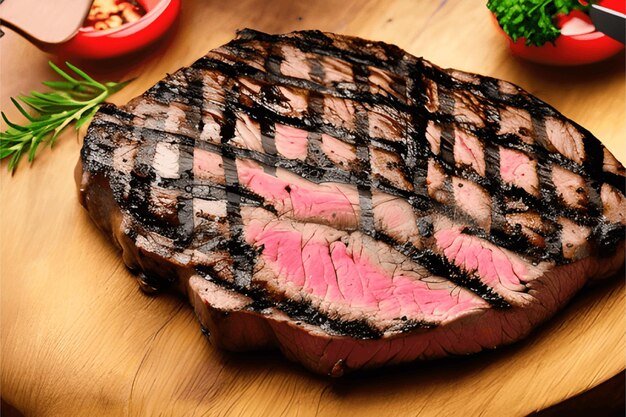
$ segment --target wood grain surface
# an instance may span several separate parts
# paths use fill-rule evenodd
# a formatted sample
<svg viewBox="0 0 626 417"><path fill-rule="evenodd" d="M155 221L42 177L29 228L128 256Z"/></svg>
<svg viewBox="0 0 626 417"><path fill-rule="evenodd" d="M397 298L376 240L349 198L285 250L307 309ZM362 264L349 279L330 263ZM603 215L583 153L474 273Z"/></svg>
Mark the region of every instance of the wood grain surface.
<svg viewBox="0 0 626 417"><path fill-rule="evenodd" d="M524 415L561 402L604 382L625 369L625 320L624 275L584 290L566 309L520 344L473 356L415 364L333 380L311 374L273 352L233 354L215 350L202 335L191 308L175 293L152 297L141 294L131 274L127 272L116 249L99 233L77 201L73 173L82 142L75 132L64 133L53 150L43 149L33 166L21 165L14 177L7 174L5 160L1 168L0 286L1 392L3 400L27 416L311 416ZM138 78L111 101L120 104L139 94L164 76L231 39L238 28L249 27L274 33L313 28L390 42L441 65L498 77L517 83L592 131L621 161L626 163L624 54L594 66L572 69L536 66L511 57L492 23L482 0L304 1L281 0L197 1L184 1L179 25L169 39L134 59L95 64L80 63L101 78ZM39 87L39 81L52 77L45 63L49 57L10 32L1 41L1 106L12 117L16 117L8 97Z"/></svg>

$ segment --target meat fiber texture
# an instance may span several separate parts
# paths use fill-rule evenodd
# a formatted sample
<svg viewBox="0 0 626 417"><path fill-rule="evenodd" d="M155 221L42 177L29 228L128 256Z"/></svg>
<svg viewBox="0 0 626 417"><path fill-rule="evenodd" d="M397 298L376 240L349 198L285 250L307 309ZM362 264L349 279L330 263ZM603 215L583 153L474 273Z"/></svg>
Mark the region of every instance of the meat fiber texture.
<svg viewBox="0 0 626 417"><path fill-rule="evenodd" d="M440 67L387 44L316 31L271 35L244 29L237 38L164 79L125 106L103 105L88 129L77 170L81 200L94 221L122 251L124 263L138 274L143 289L179 288L188 297L213 344L235 352L274 347L314 372L338 376L352 370L480 351L517 341L563 306L587 281L612 275L624 264L625 169L592 134L512 83Z"/></svg>

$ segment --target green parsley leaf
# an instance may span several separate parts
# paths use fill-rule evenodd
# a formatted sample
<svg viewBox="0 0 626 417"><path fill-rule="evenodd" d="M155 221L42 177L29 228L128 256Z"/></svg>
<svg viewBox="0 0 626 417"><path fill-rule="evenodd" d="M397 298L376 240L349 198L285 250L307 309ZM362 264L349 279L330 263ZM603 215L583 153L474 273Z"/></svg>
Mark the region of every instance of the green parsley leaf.
<svg viewBox="0 0 626 417"><path fill-rule="evenodd" d="M591 0L583 4L577 0L488 0L487 5L488 9L493 12L501 28L515 41L521 38L525 38L525 44L540 46L548 42L553 42L562 32L555 26L555 19L558 14L566 15L575 10L587 11L592 3L598 0Z"/></svg>

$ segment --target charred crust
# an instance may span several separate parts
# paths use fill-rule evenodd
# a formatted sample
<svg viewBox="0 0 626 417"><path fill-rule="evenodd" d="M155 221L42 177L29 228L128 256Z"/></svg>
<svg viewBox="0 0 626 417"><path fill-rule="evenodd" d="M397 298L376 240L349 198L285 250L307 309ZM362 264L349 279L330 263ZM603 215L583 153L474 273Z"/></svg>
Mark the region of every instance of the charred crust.
<svg viewBox="0 0 626 417"><path fill-rule="evenodd" d="M197 272L206 279L226 289L235 291L248 297L253 301L245 308L249 310L261 313L270 308L276 308L289 316L296 322L301 322L320 327L330 334L349 336L358 339L377 339L383 336L383 332L371 326L365 319L359 320L344 320L331 317L315 308L308 302L304 301L284 300L274 299L266 289L254 286L243 287L234 282L229 282L217 279L209 267L196 267Z"/></svg>
<svg viewBox="0 0 626 417"><path fill-rule="evenodd" d="M432 236L434 231L434 227L432 222L428 219L424 218L419 218L418 221L418 231L422 237L428 238Z"/></svg>
<svg viewBox="0 0 626 417"><path fill-rule="evenodd" d="M155 295L161 292L167 288L171 283L171 282L149 273L143 271L136 274L138 285L142 292L148 295Z"/></svg>
<svg viewBox="0 0 626 417"><path fill-rule="evenodd" d="M486 301L495 308L508 308L512 306L492 289L481 282L479 278L473 274L460 268L441 255L435 253L431 250L427 249L415 255L413 259L425 267L435 275L448 278L453 282L468 289L476 294Z"/></svg>
<svg viewBox="0 0 626 417"><path fill-rule="evenodd" d="M438 326L436 324L423 321L411 320L407 320L405 316L405 320L401 320L403 321L402 325L397 328L397 331L401 333L408 333L417 330L422 329L432 329Z"/></svg>
<svg viewBox="0 0 626 417"><path fill-rule="evenodd" d="M619 224L604 222L599 222L593 229L592 234L595 238L597 248L596 252L600 257L607 258L611 256L615 253L615 248L618 246L619 242L623 240L626 233L626 226Z"/></svg>
<svg viewBox="0 0 626 417"><path fill-rule="evenodd" d="M410 243L401 243L374 229L370 218L372 191L382 192L405 199L415 210L419 235L432 243L434 228L427 216L436 212L469 225L463 231L515 252L535 263L546 260L558 264L571 262L563 257L558 218L565 217L591 229L590 244L600 256L611 256L624 236L625 226L609 223L602 216L601 185L607 183L626 194L624 177L603 170L603 145L587 131L574 123L584 137L584 159L581 165L559 153L546 150L545 118L549 116L564 120L556 110L520 89L514 94L500 93L496 78L477 76L478 83L465 82L452 76L450 72L411 56L395 46L346 37L344 44L319 31L300 32L287 35L270 35L247 29L238 32L238 38L224 47L236 57L254 56L258 51L249 42L290 45L310 55L342 59L352 66L356 82L324 85L324 69L319 58L310 59L310 80L281 75L280 65L284 59L277 48L271 45L263 70L241 62L226 63L213 54L203 57L187 68L159 82L143 96L166 105L176 103L188 105L187 122L196 129L192 134L172 133L133 125L137 116L127 110L108 104L102 105L89 128L81 153L84 171L107 178L116 201L124 213L131 213L140 228L130 228L124 233L134 242L140 232L153 232L172 240L176 249L186 248L194 237L191 198L200 196L209 200L227 200L228 219L203 218L229 227L231 239L222 239L208 232L203 238L205 250L225 250L231 254L233 282L214 278L210 268L198 267L198 273L222 287L246 295L253 301L246 308L262 314L275 307L290 316L296 324L305 323L320 327L329 333L363 339L378 339L384 334L366 319L346 321L328 316L308 303L285 300L255 285L251 280L254 263L264 248L254 248L245 242L239 209L242 205L260 207L278 215L276 208L238 183L234 159L250 159L260 164L267 173L283 168L314 182L334 182L356 185L359 192L363 232L391 246L435 275L445 277L473 292L497 308L508 308L509 304L471 272L461 269L444 256L427 249L419 250ZM434 158L444 169L450 192L452 175L470 180L487 190L492 198L492 227L485 231L453 205L443 205L429 198L426 186L428 158ZM225 171L230 171L225 185L198 183L193 177L193 161L188 157L179 165L179 179L158 179L151 164L156 142L174 143L188 155L195 147L223 155ZM285 159L276 152L272 122L303 129L314 135L328 134L358 148L358 162L336 167L318 147L309 146L306 161ZM195 139L203 132L202 110L204 95L202 77L206 72L225 75L223 120L220 124L221 144L217 145ZM541 197L532 195L520 188L503 182L499 172L499 146L520 151L536 159ZM568 208L557 194L551 176L551 165L559 165L583 177L589 190L589 205L581 209ZM486 175L482 176L467 166L457 166L454 156L455 128L479 137L485 151ZM393 121L405 127L405 140L397 142L369 135L367 109L375 106L388 106L402 114ZM539 144L524 143L516 133L499 134L499 110L512 107L529 111ZM229 143L235 132L236 115L240 111L261 125L264 153L238 148ZM400 162L389 163L387 168L396 170L414 186L412 191L400 189L381 176L371 174L369 147L396 153L401 156ZM324 119L323 100L326 95L358 103L354 130L333 126ZM152 185L185 191L177 206L178 220L155 216L147 207ZM112 170L112 154L121 133L142 142L141 154L127 177ZM520 225L512 226L505 222L506 214L526 211L540 212L546 229L536 232L545 239L545 248L536 247L523 233ZM308 109L304 115L290 116L280 114L267 105L286 101L277 85L308 91ZM484 113L484 128L460 121L453 108L461 89L478 97L480 110ZM397 94L376 94L369 91L368 76L370 67L387 70L394 75L391 87ZM158 291L170 285L175 276L164 278L165 273L142 272L137 276L143 291ZM428 121L435 121L442 129L440 155L434 155L424 138ZM440 107L433 113L426 111L426 83L432 81L437 85ZM433 324L401 318L393 331L406 332L432 328ZM259 97L242 97L239 80L246 76L262 86ZM340 359L330 374L342 374L345 365Z"/></svg>
<svg viewBox="0 0 626 417"><path fill-rule="evenodd" d="M327 181L351 182L363 186L367 186L368 180L353 167L347 177L344 171L335 167L326 167L325 164L314 166L292 161L287 161L277 158L273 161L266 155L256 155L255 160L261 160L268 166L279 166L291 170L316 182ZM485 178L478 175L470 169L454 167L452 157L445 158L445 154L452 155L452 148L448 149L450 142L445 141L442 145L444 156L442 163L446 170L464 178L468 178L494 193L497 193L499 187L504 194L510 187L501 183L492 184L493 178ZM566 208L559 200L548 195L546 200L551 206L551 212L556 207L560 215L570 218L579 224L588 225L597 219L597 212L587 213ZM562 164L573 164L560 154L548 154L542 147L519 144L519 138L510 139L510 146L524 148L527 152L542 153L548 158ZM305 128L315 127L323 130L325 124L318 120L297 119L289 121L281 121L299 128ZM395 189L385 179L378 178L371 184L385 192L390 192L394 195L403 195L402 190ZM407 162L418 158L408 144L396 150ZM475 133L481 137L485 137L487 142L494 142L494 137L493 129L477 129ZM460 84L445 74L435 79L441 80L451 88L460 88ZM263 109L256 108L252 109L239 108L254 118L258 112L262 118L269 117L263 115ZM402 170L404 175L409 177L416 168L407 164L406 170ZM350 138L350 134L338 135L334 135L344 139ZM280 120L280 116L273 113L272 117ZM390 143L380 142L381 146L386 146ZM425 205L421 204L419 209L425 209ZM475 127L465 126L471 131ZM456 123L452 118L448 123ZM397 148L399 144L393 144L392 147ZM242 156L245 152L236 152ZM577 165L576 169L580 171L581 167ZM545 190L551 190L547 184ZM434 70L430 67L426 72ZM376 144L376 139L371 141ZM442 114L441 119L446 117ZM222 65L227 65L218 61ZM419 180L419 176L415 178Z"/></svg>
<svg viewBox="0 0 626 417"><path fill-rule="evenodd" d="M209 330L205 327L204 326L200 326L200 328L202 335L208 339L210 339L211 334Z"/></svg>
<svg viewBox="0 0 626 417"><path fill-rule="evenodd" d="M360 320L343 320L331 318L327 315L314 308L310 303L304 302L298 302L291 300L285 300L277 303L277 308L289 315L292 319L321 327L327 332L333 334L350 336L359 339L379 339L383 334L381 331L374 328L364 319Z"/></svg>
<svg viewBox="0 0 626 417"><path fill-rule="evenodd" d="M377 230L374 235L376 239L384 242L413 261L424 267L431 273L436 276L444 277L456 284L466 288L479 296L494 307L499 308L507 308L511 305L492 289L481 282L479 278L473 273L465 270L457 266L444 256L437 253L430 249L418 249L409 242L400 244L388 235Z"/></svg>
<svg viewBox="0 0 626 417"><path fill-rule="evenodd" d="M501 247L516 252L525 254L524 256L535 261L546 259L550 259L557 255L545 251L545 249L535 246L522 231L521 224L511 228L508 224L502 228L492 228L489 234L482 229L474 227L467 227L463 228L462 233L468 235L475 236Z"/></svg>

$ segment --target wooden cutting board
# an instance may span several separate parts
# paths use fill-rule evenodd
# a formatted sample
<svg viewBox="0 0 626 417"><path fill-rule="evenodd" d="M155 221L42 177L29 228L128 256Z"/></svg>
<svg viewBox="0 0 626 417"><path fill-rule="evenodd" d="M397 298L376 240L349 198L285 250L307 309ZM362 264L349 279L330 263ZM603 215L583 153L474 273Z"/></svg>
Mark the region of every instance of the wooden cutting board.
<svg viewBox="0 0 626 417"><path fill-rule="evenodd" d="M214 349L202 335L191 308L178 295L145 296L123 266L119 254L95 227L77 201L73 173L81 143L75 132L64 133L53 150L43 149L32 168L22 164L14 176L7 175L5 161L1 167L0 237L1 287L1 383L3 400L29 416L145 416L344 415L375 416L524 415L571 398L625 370L624 276L584 291L566 309L520 344L469 357L415 364L373 373L359 374L336 380L310 374L274 352L231 354ZM203 1L184 1L179 27L172 38L136 60L105 65L82 65L102 78L138 77L133 83L111 100L120 104L137 95L164 76L233 38L236 28L250 27L274 33L313 28L390 42L438 64L514 81L594 132L621 161L626 162L624 54L604 63L583 68L563 69L533 65L511 57L494 28L482 0L306 1L275 0ZM45 63L48 57L9 32L1 41L2 109L15 118L8 96L39 88L39 81L52 77Z"/></svg>

